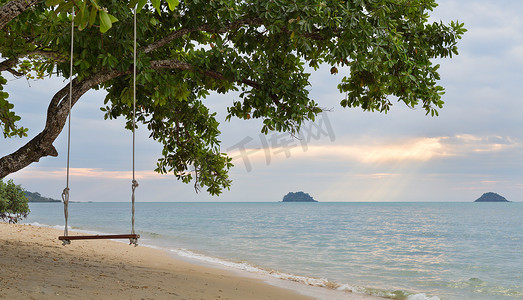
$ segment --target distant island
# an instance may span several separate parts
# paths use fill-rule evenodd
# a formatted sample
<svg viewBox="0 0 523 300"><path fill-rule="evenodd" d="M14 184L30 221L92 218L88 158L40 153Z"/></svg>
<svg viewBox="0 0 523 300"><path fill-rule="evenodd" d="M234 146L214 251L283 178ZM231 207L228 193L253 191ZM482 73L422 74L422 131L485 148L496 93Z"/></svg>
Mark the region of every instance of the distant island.
<svg viewBox="0 0 523 300"><path fill-rule="evenodd" d="M37 192L33 192L25 191L25 195L28 199L28 202L61 202L61 200L59 200L51 198L41 196L41 194Z"/></svg>
<svg viewBox="0 0 523 300"><path fill-rule="evenodd" d="M475 202L511 202L507 200L507 199L500 195L496 193L492 192L486 192L488 193L484 193L481 197L474 201Z"/></svg>
<svg viewBox="0 0 523 300"><path fill-rule="evenodd" d="M282 202L319 202L315 200L307 193L305 193L301 191L297 192L290 192L286 195L283 198Z"/></svg>

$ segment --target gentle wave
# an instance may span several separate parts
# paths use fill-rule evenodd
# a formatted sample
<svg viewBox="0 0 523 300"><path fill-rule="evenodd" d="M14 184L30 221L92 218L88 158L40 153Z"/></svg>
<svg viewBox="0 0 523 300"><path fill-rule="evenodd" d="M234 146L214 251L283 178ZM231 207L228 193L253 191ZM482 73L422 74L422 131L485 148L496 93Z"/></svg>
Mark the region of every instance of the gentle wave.
<svg viewBox="0 0 523 300"><path fill-rule="evenodd" d="M523 298L523 292L517 289L518 287L512 288L494 285L493 284L478 278L471 278L467 280L453 282L448 285L448 287L455 288L464 289L468 289L472 290L476 293L483 294L488 294L501 296L505 296L517 298Z"/></svg>
<svg viewBox="0 0 523 300"><path fill-rule="evenodd" d="M294 281L313 286L326 287L334 285L326 279L320 278L313 278L284 273L274 270L266 270L248 263L242 262L233 262L214 257L209 256L186 249L169 249L170 252L182 257L213 264L235 269L268 276L275 278Z"/></svg>
<svg viewBox="0 0 523 300"><path fill-rule="evenodd" d="M407 291L398 290L392 291L377 289L361 287L357 287L353 290L363 294L370 295L383 298L401 300L440 300L439 296L429 296L425 293L420 293L414 294Z"/></svg>
<svg viewBox="0 0 523 300"><path fill-rule="evenodd" d="M430 297L423 293L421 293L419 294L412 295L407 297L407 300L440 300L440 298L436 296Z"/></svg>
<svg viewBox="0 0 523 300"><path fill-rule="evenodd" d="M43 227L55 229L60 230L64 230L64 226L62 225L53 225L43 224L36 222L33 222L29 223L22 223L22 225L28 225L38 227ZM72 229L69 225L68 228L68 229Z"/></svg>
<svg viewBox="0 0 523 300"><path fill-rule="evenodd" d="M439 296L427 296L425 293L413 294L406 291L390 291L374 289L346 284L342 284L323 278L316 278L287 273L274 270L269 270L244 262L234 262L210 256L186 249L179 248L177 249L169 249L168 251L178 256L202 262L248 272L266 277L295 282L309 286L325 288L342 292L361 294L391 299L410 300L440 300ZM154 248L161 249L156 247Z"/></svg>

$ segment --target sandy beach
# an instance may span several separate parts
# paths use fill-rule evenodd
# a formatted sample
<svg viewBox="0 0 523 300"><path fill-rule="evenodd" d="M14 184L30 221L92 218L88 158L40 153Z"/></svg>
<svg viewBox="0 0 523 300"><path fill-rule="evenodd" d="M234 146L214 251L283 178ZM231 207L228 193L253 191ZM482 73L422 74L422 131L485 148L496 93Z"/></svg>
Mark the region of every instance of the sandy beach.
<svg viewBox="0 0 523 300"><path fill-rule="evenodd" d="M26 225L16 225L0 223L0 299L64 299L68 298L81 299L313 299L290 290L276 287L259 280L235 275L225 270L209 268L174 259L162 251L146 247L135 247L117 242L105 240L75 241L70 245L64 247L56 238L63 233L56 229Z"/></svg>

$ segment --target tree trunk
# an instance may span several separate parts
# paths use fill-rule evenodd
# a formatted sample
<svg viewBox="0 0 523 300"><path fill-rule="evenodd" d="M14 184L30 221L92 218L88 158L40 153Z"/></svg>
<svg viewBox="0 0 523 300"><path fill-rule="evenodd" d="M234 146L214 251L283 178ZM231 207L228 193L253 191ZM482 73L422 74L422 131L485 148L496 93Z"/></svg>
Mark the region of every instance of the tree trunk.
<svg viewBox="0 0 523 300"><path fill-rule="evenodd" d="M15 18L24 11L42 1L43 0L12 0L0 7L0 31L8 23Z"/></svg>

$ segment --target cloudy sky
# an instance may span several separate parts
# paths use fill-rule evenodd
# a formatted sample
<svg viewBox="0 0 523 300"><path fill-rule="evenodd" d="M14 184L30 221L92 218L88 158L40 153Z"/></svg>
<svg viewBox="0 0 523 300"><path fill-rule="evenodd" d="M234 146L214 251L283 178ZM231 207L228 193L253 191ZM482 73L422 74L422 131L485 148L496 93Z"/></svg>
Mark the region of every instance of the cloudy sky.
<svg viewBox="0 0 523 300"><path fill-rule="evenodd" d="M159 175L153 172L162 147L148 139L148 134L142 127L137 134L137 175L140 186L137 190L137 201L279 201L289 191L306 191L319 201L473 201L487 191L497 192L512 201L523 201L523 18L519 17L523 9L523 1L517 0L439 0L440 5L433 13L433 20L465 22L468 31L459 45L460 56L440 61L441 85L446 88L445 105L438 117L427 117L422 109L410 109L399 103L387 114L363 112L359 109L343 109L338 105L342 97L335 88L342 75L332 76L326 67L312 74L311 96L323 107L333 108L314 123L305 124L301 140L280 134L259 135L260 123L256 121L235 121L221 124L222 148L234 158L235 167L229 172L234 185L219 197L213 197L203 192L196 194L192 186L177 181L173 176ZM71 201L129 201L131 186L131 133L125 130L121 120L105 121L99 107L103 105L104 91L86 94L73 110L71 172ZM45 121L45 112L51 96L66 83L62 78L37 82L21 80L10 80L7 89L24 126L30 128L30 138L40 131ZM60 153L58 158L45 158L27 168L9 176L29 191L38 191L43 195L59 199L65 184L66 135L64 131L55 144ZM226 108L238 96L230 94L209 97L206 101L218 114L220 122L225 118ZM28 140L24 139L0 140L0 155L11 153Z"/></svg>

